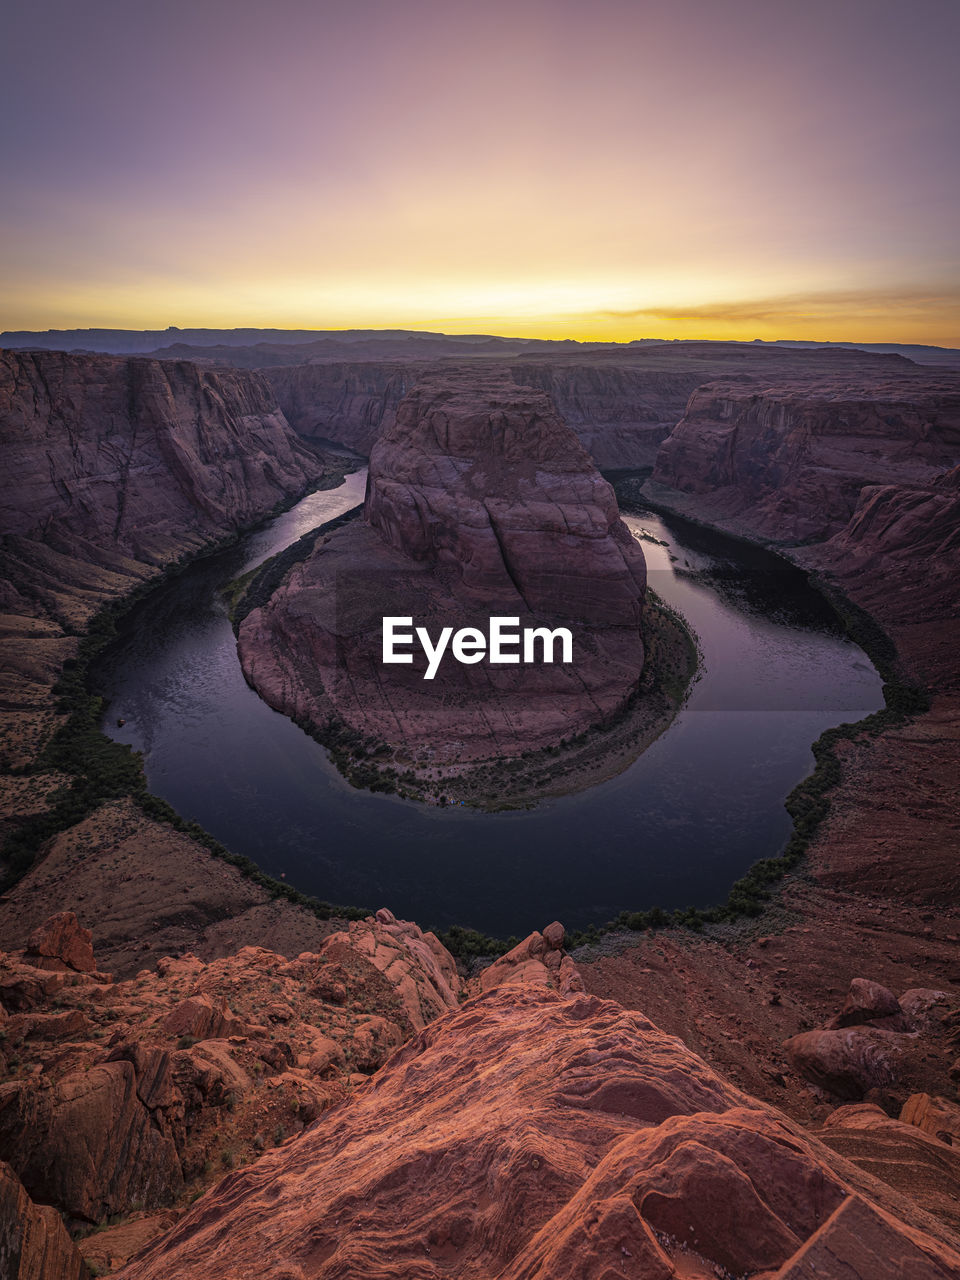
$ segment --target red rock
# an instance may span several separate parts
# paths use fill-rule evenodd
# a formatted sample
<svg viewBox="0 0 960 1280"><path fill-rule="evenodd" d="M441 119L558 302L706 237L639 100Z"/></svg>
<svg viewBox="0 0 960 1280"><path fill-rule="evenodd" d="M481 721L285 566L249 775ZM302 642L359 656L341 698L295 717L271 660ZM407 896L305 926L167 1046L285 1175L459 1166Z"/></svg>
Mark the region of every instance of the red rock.
<svg viewBox="0 0 960 1280"><path fill-rule="evenodd" d="M209 995L201 994L183 1000L166 1016L162 1024L164 1030L172 1037L191 1037L196 1040L221 1038L244 1033L246 1026L244 1022L229 1015L224 1002L216 1006Z"/></svg>
<svg viewBox="0 0 960 1280"><path fill-rule="evenodd" d="M94 1274L108 1274L119 1268L132 1256L141 1250L160 1233L170 1228L176 1220L176 1214L169 1211L146 1215L139 1214L120 1224L100 1230L81 1239L78 1244L78 1249L88 1269Z"/></svg>
<svg viewBox="0 0 960 1280"><path fill-rule="evenodd" d="M5 1280L80 1280L85 1274L82 1257L67 1232L58 1212L50 1206L36 1205L30 1199L10 1165L0 1161L0 1275Z"/></svg>
<svg viewBox="0 0 960 1280"><path fill-rule="evenodd" d="M345 723L354 733L412 757L412 770L514 756L548 746L611 720L637 690L645 656L639 625L645 578L644 555L620 518L613 492L545 395L503 379L474 373L426 378L409 393L371 455L365 523L353 522L318 542L307 559L294 567L266 606L252 611L239 629L239 652L247 677L270 704L328 733ZM428 682L422 650L415 650L412 665L382 664L382 617L413 616L415 624L487 628L490 616L518 617L520 628L565 625L573 634L574 662L464 665L448 655Z"/></svg>
<svg viewBox="0 0 960 1280"><path fill-rule="evenodd" d="M372 1017L358 1025L354 1032L352 1050L352 1061L355 1068L364 1073L372 1072L381 1066L403 1039L399 1028L393 1023L380 1017Z"/></svg>
<svg viewBox="0 0 960 1280"><path fill-rule="evenodd" d="M840 532L850 520L862 489L870 485L929 486L942 471L956 465L960 430L960 375L903 366L887 373L851 374L842 370L832 376L791 377L765 384L748 380L719 380L692 393L685 415L659 449L653 481L699 495L702 518L724 517L740 527L784 543L824 539Z"/></svg>
<svg viewBox="0 0 960 1280"><path fill-rule="evenodd" d="M904 992L899 999L900 1007L913 1030L926 1031L944 1011L950 999L948 993L940 990L925 988L914 988Z"/></svg>
<svg viewBox="0 0 960 1280"><path fill-rule="evenodd" d="M25 951L25 960L31 963L37 963L39 967L71 969L78 972L92 972L96 970L91 930L81 927L74 912L64 912L52 917L29 936Z"/></svg>
<svg viewBox="0 0 960 1280"><path fill-rule="evenodd" d="M346 945L373 964L394 988L413 1027L419 1030L440 1013L457 1006L463 985L452 958L433 933L423 931L414 923L396 920L392 913L381 910L374 921L351 921L346 932L331 935L324 944L323 954L335 954L341 946Z"/></svg>
<svg viewBox="0 0 960 1280"><path fill-rule="evenodd" d="M900 1261L924 1280L958 1274L960 1256L908 1202L847 1164L780 1114L749 1099L640 1015L592 997L561 998L544 988L501 987L443 1016L408 1043L349 1103L330 1111L301 1136L220 1183L122 1272L123 1280L244 1280L269 1274L350 1279L487 1280L609 1280L623 1274L667 1279L720 1274L802 1275L811 1258L833 1257L834 1274L871 1255ZM848 1274L873 1279L870 1271L852 1268Z"/></svg>
<svg viewBox="0 0 960 1280"><path fill-rule="evenodd" d="M563 926L555 922L542 933L534 932L507 953L482 970L474 984L475 989L488 992L501 985L526 985L543 986L567 995L584 990L582 978L569 956L561 955L559 950L564 934Z"/></svg>
<svg viewBox="0 0 960 1280"><path fill-rule="evenodd" d="M879 984L866 979L854 978L851 982L844 1006L837 1020L837 1026L842 1027L860 1025L878 1019L894 1017L901 1013L901 1008L896 996L886 988Z"/></svg>
<svg viewBox="0 0 960 1280"><path fill-rule="evenodd" d="M340 1045L326 1037L318 1037L314 1042L313 1051L307 1063L308 1070L312 1073L320 1075L332 1067L343 1067L345 1061L343 1050Z"/></svg>
<svg viewBox="0 0 960 1280"><path fill-rule="evenodd" d="M70 1215L93 1223L125 1209L133 1200L147 1201L177 1192L184 1181L173 1135L161 1131L154 1122L154 1115L139 1100L134 1066L128 1061L113 1061L68 1074L52 1087L38 1090L24 1082L0 1087L0 1155L12 1164L33 1197L56 1204Z"/></svg>
<svg viewBox="0 0 960 1280"><path fill-rule="evenodd" d="M563 946L565 938L565 931L563 926L559 921L555 921L543 928L542 935L549 949L559 951Z"/></svg>
<svg viewBox="0 0 960 1280"><path fill-rule="evenodd" d="M861 1026L848 1028L809 1031L793 1037L785 1042L784 1049L789 1062L798 1073L812 1083L837 1097L859 1099L871 1089L891 1084L897 1079L897 1065L905 1037L895 1032Z"/></svg>
<svg viewBox="0 0 960 1280"><path fill-rule="evenodd" d="M904 1123L914 1126L948 1144L960 1146L960 1106L946 1099L925 1094L916 1094L908 1098L901 1111L900 1118Z"/></svg>

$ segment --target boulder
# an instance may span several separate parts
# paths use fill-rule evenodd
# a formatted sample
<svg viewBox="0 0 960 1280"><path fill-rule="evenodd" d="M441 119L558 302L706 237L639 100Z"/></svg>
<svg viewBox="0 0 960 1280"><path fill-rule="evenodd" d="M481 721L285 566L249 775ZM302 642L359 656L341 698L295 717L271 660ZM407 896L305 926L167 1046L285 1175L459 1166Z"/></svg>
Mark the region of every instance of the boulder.
<svg viewBox="0 0 960 1280"><path fill-rule="evenodd" d="M331 1068L343 1068L345 1061L343 1049L338 1043L326 1037L318 1037L314 1040L313 1049L307 1062L307 1068L312 1074L321 1075Z"/></svg>
<svg viewBox="0 0 960 1280"><path fill-rule="evenodd" d="M97 971L92 944L92 932L80 925L75 913L67 911L53 916L33 932L28 939L24 955L25 960L42 968L67 969L83 973L91 973Z"/></svg>
<svg viewBox="0 0 960 1280"><path fill-rule="evenodd" d="M951 1146L955 1145L960 1149L960 1106L941 1097L933 1097L924 1093L911 1095L904 1104L899 1117L904 1123L914 1126Z"/></svg>
<svg viewBox="0 0 960 1280"><path fill-rule="evenodd" d="M901 1013L901 1006L893 993L878 983L862 978L853 978L843 1008L837 1020L837 1027L861 1025L875 1020L894 1017Z"/></svg>
<svg viewBox="0 0 960 1280"><path fill-rule="evenodd" d="M242 1034L248 1029L245 1023L229 1014L225 1002L215 1004L209 995L202 993L183 1000L163 1019L162 1028L172 1037L191 1038L195 1040L215 1039Z"/></svg>
<svg viewBox="0 0 960 1280"><path fill-rule="evenodd" d="M791 1066L804 1078L814 1085L839 1098L860 1099L871 1089L892 1084L897 1078L898 1062L903 1050L904 1037L897 1033L869 1027L860 1026L841 1029L816 1030L802 1033L787 1040L784 1045L785 1054Z"/></svg>

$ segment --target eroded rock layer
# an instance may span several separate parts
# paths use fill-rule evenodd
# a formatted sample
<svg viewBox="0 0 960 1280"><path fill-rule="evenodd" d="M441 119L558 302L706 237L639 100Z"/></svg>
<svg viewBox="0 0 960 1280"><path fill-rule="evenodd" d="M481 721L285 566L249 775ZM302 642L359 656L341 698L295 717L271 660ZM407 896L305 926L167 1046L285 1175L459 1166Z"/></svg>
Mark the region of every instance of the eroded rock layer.
<svg viewBox="0 0 960 1280"><path fill-rule="evenodd" d="M617 1276L672 1277L848 1275L949 1277L960 1267L949 1233L891 1190L870 1180L784 1117L741 1093L641 1015L584 994L563 997L542 987L514 985L497 988L442 1017L411 1040L354 1099L252 1168L229 1177L123 1272L124 1280L263 1277L268 1280L383 1277L590 1280Z"/></svg>
<svg viewBox="0 0 960 1280"><path fill-rule="evenodd" d="M5 460L0 489L0 653L4 658L0 703L11 715L4 724L10 758L22 763L37 743L36 715L49 705L49 690L63 661L76 651L75 635L106 600L121 597L170 563L252 523L323 476L321 458L290 430L268 385L259 374L229 369L208 371L189 363L41 351L0 353L0 444Z"/></svg>
<svg viewBox="0 0 960 1280"><path fill-rule="evenodd" d="M372 452L365 521L334 531L291 573L267 605L250 613L239 630L239 648L246 675L271 704L316 727L342 721L359 733L435 763L512 756L574 736L615 716L638 687L645 653L639 625L646 574L641 550L621 521L613 492L546 396L499 376L470 373L427 377L410 392ZM573 633L573 661L509 665L462 664L449 655L429 681L423 649L411 646L411 665L385 665L382 660L382 617L410 617L436 640L442 627L487 629L490 616L515 617L518 628L567 626Z"/></svg>
<svg viewBox="0 0 960 1280"><path fill-rule="evenodd" d="M691 397L684 416L659 449L653 481L698 496L697 509L703 518L725 518L748 534L786 543L823 539L839 532L850 519L864 485L926 486L955 464L960 454L960 377L952 373L906 369L864 377L841 370L832 377L795 377L766 382L754 379L717 381L700 387Z"/></svg>

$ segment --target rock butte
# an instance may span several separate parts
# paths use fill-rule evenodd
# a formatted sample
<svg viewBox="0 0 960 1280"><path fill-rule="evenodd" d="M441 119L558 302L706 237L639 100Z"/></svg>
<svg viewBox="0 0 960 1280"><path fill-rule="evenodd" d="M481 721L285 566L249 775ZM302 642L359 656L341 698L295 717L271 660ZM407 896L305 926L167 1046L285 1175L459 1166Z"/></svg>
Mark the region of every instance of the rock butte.
<svg viewBox="0 0 960 1280"><path fill-rule="evenodd" d="M620 519L613 492L544 393L517 385L500 374L465 371L426 377L409 392L371 454L364 522L347 525L319 541L311 555L291 572L267 605L251 612L239 628L239 651L247 677L272 705L320 729L339 720L376 741L422 756L432 764L517 756L610 721L637 690L645 658L640 622L646 572L642 552ZM415 647L411 666L383 666L381 623L383 615L409 616L435 634L442 626L487 628L489 616L518 617L519 628L566 625L573 630L573 664L509 666L442 664L434 681L424 682L425 656Z"/></svg>

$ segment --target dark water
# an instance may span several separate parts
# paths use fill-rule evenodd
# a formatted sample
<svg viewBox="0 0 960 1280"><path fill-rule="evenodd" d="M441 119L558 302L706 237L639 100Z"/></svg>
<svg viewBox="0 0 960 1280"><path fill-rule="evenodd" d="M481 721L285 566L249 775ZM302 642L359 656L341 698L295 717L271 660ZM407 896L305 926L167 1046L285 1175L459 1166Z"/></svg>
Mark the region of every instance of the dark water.
<svg viewBox="0 0 960 1280"><path fill-rule="evenodd" d="M814 765L810 745L825 727L859 718L882 705L879 677L861 650L842 637L827 606L801 575L774 556L673 519L627 514L628 524L668 542L669 549L644 540L652 587L687 618L700 637L705 665L687 705L666 733L622 775L580 794L546 802L531 811L496 814L434 808L349 788L329 762L325 750L260 700L244 681L218 587L322 522L355 505L362 498L365 475L357 472L341 489L314 494L230 551L198 564L138 607L97 677L109 699L106 726L112 736L143 751L149 786L187 818L194 818L225 844L298 888L334 902L389 908L426 926L467 925L500 935L521 934L559 917L569 928L604 922L623 909L708 905L725 897L729 885L759 857L776 854L790 833L783 798Z"/></svg>

